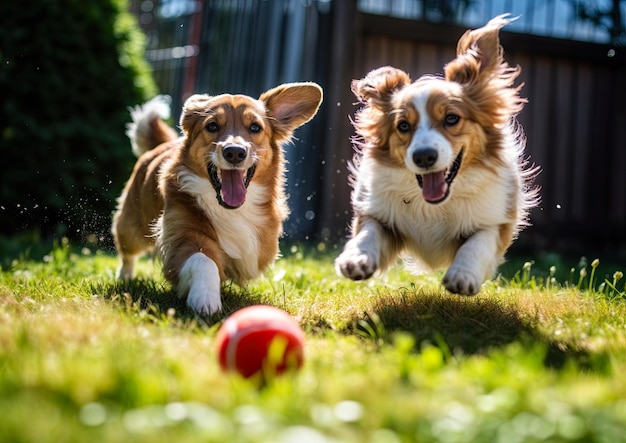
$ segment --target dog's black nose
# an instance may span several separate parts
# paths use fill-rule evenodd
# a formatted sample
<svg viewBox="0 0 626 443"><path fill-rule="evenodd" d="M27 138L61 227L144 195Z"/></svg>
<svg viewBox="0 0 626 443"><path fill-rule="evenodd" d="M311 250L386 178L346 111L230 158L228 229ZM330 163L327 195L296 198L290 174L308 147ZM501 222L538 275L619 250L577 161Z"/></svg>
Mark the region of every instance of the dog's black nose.
<svg viewBox="0 0 626 443"><path fill-rule="evenodd" d="M244 147L237 145L229 145L224 148L222 152L224 159L228 162L234 165L241 163L245 159L247 155L247 151Z"/></svg>
<svg viewBox="0 0 626 443"><path fill-rule="evenodd" d="M433 166L436 162L438 158L438 153L436 149L432 148L423 148L416 150L413 154L413 161L418 167L427 169Z"/></svg>

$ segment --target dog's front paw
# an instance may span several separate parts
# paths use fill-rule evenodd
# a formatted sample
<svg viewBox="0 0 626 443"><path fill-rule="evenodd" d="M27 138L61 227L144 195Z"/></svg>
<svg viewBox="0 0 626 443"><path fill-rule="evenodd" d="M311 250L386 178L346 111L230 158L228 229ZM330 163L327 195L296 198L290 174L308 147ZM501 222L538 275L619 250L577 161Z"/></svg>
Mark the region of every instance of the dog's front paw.
<svg viewBox="0 0 626 443"><path fill-rule="evenodd" d="M192 288L187 297L187 306L193 310L196 313L203 316L209 316L222 310L222 306L221 297L219 291L216 293L209 288Z"/></svg>
<svg viewBox="0 0 626 443"><path fill-rule="evenodd" d="M211 315L222 310L221 294L219 269L213 260L201 253L194 253L185 263L180 273L178 288L178 296L187 298L187 306L200 315Z"/></svg>
<svg viewBox="0 0 626 443"><path fill-rule="evenodd" d="M483 278L470 268L452 265L443 278L443 283L446 289L451 292L462 295L474 295L478 293L481 287Z"/></svg>
<svg viewBox="0 0 626 443"><path fill-rule="evenodd" d="M355 248L356 249L346 249L335 261L335 267L338 274L353 280L364 280L370 278L378 268L378 262L376 258L373 254L365 252Z"/></svg>

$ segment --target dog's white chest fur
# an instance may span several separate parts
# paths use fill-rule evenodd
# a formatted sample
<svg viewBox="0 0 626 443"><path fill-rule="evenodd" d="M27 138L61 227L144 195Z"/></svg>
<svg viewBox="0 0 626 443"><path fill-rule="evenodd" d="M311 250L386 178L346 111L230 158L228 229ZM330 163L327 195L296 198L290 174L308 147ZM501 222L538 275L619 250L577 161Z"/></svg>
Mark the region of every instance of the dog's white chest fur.
<svg viewBox="0 0 626 443"><path fill-rule="evenodd" d="M235 280L243 281L257 277L260 272L259 267L259 229L263 229L265 214L262 204L267 201L267 190L262 186L250 183L245 203L238 209L228 209L221 207L217 201L215 193L209 180L197 176L189 172L180 172L179 177L180 190L196 198L198 204L206 214L217 233L218 240L224 251L232 260L232 268Z"/></svg>
<svg viewBox="0 0 626 443"><path fill-rule="evenodd" d="M376 164L372 159L364 158L359 168L356 196L361 195L354 203L364 214L368 214L403 237L407 251L414 257L419 259L430 268L435 269L446 266L453 260L459 245L459 241L469 237L479 230L497 226L511 221L507 213L510 206L510 197L515 191L510 184L510 177L504 177L491 173L487 174L485 170L467 171L455 181L451 197L442 204L427 203L423 198L415 176L409 172ZM509 175L509 170L498 171L504 175Z"/></svg>

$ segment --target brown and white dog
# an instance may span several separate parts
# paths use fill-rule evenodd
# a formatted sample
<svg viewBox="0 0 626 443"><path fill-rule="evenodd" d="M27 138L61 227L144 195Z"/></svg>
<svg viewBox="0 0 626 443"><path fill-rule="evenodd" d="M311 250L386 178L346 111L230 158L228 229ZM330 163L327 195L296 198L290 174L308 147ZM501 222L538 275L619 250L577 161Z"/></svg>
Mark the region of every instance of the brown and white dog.
<svg viewBox="0 0 626 443"><path fill-rule="evenodd" d="M187 305L197 313L207 315L220 311L222 307L220 292L222 280L229 279L241 284L257 276L276 259L283 222L288 214L284 185L285 162L282 150L284 144L290 141L294 130L310 120L316 113L322 101L322 89L315 83L292 83L279 86L264 93L257 99L242 95L193 95L185 102L179 124L184 134L181 138L160 119L170 110L167 102L162 96L131 110L132 121L127 130L136 154L140 156L119 200L119 207L114 216L112 231L121 263L117 273L119 279L133 278L135 261L142 253L155 248L163 263L164 276L176 287L180 297L187 297Z"/></svg>
<svg viewBox="0 0 626 443"><path fill-rule="evenodd" d="M511 21L506 14L495 18L482 28L466 32L458 42L456 58L446 65L444 77L426 75L412 83L408 74L392 67L382 67L371 72L363 79L353 82L352 90L364 106L355 116L357 156L352 166L353 183L352 204L354 215L351 238L334 264L339 274L354 280L366 279L393 264L402 253L426 269L448 268L443 279L444 286L451 292L466 295L476 294L485 280L493 276L507 249L527 220L528 210L538 204L538 192L530 185L537 169L527 168L523 155L525 139L515 117L526 101L519 96L520 86L513 85L520 72L520 67L511 67L504 59L499 40L499 29Z"/></svg>

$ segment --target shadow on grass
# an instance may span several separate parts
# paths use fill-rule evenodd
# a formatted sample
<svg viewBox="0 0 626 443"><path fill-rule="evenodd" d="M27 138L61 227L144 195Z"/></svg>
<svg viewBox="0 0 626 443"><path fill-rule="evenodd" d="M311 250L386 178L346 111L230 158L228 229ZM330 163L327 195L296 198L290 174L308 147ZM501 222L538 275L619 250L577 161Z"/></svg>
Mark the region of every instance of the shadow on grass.
<svg viewBox="0 0 626 443"><path fill-rule="evenodd" d="M515 306L506 304L489 296L463 297L446 293L430 293L417 289L405 289L399 291L399 295L382 295L373 302L370 310L354 318L345 332L384 342L391 342L394 332L402 332L410 334L415 339L415 349L418 353L425 343L442 348L443 354L449 356L460 353L464 355L484 354L492 350L517 342L526 348L544 348L543 362L546 367L560 369L572 362L584 370L602 371L606 369L608 357L573 348L566 343L552 340L531 324L531 320L523 317Z"/></svg>
<svg viewBox="0 0 626 443"><path fill-rule="evenodd" d="M126 308L138 311L145 311L156 317L175 317L185 320L198 320L202 323L210 325L220 322L233 312L247 306L261 303L259 296L249 292L244 288L227 284L222 286L222 295L223 311L210 316L199 316L186 306L185 300L178 297L176 293L166 282L148 279L137 279L130 281L115 281L97 284L92 287L92 292Z"/></svg>
<svg viewBox="0 0 626 443"><path fill-rule="evenodd" d="M346 328L340 332L347 334L355 334L378 343L392 343L395 331L410 334L415 339L415 352L419 352L426 343L442 348L444 355L452 356L460 353L464 355L486 354L490 351L516 342L529 349L540 348L544 350L543 362L546 367L560 369L571 363L583 370L602 372L607 371L609 358L606 354L594 354L576 348L563 341L556 341L548 337L532 324L533 320L528 315L524 316L514 304L508 304L487 294L474 297L462 297L444 292L428 292L415 287L398 289L388 294L381 294L373 299L367 311L348 319ZM222 290L223 311L209 317L200 317L193 313L168 285L162 281L146 279L139 279L128 282L114 281L94 285L92 292L134 312L146 312L154 318L173 317L185 321L194 321L201 325L211 326L221 322L234 311L255 304L271 304L281 308L280 303L271 302L262 292L255 293L234 285L223 285ZM318 318L312 330L333 328L323 319Z"/></svg>

